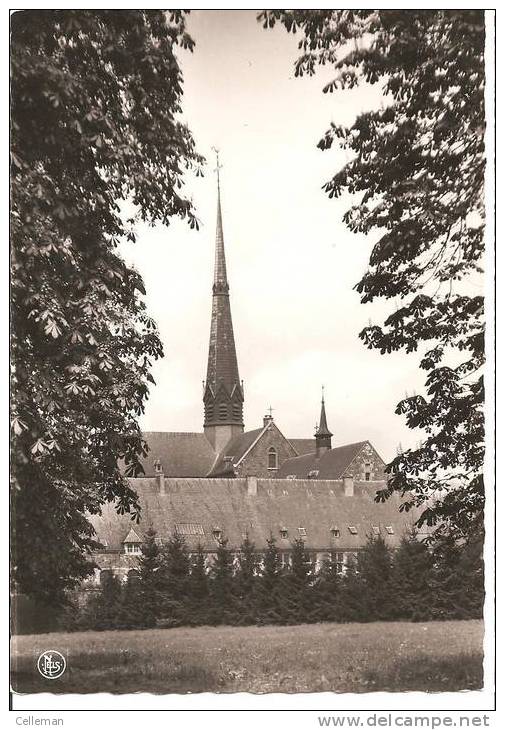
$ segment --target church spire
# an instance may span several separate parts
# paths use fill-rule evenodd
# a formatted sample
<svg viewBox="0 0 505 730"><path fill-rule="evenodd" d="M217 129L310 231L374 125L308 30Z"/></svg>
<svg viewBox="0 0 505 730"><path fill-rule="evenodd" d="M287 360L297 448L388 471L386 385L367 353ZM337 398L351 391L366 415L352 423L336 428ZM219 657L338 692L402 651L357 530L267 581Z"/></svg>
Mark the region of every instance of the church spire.
<svg viewBox="0 0 505 730"><path fill-rule="evenodd" d="M216 171L217 173L217 217L216 234L215 253L214 276L213 291L223 291L227 293L229 289L227 278L225 253L224 248L224 242L221 207L220 182L220 178L219 171L221 167L219 163L219 153L216 151L217 163Z"/></svg>
<svg viewBox="0 0 505 730"><path fill-rule="evenodd" d="M204 403L205 411L204 430L216 452L220 452L229 440L239 433L243 433L243 391L239 376L229 297L229 287L227 276L221 206L220 172L219 156L216 150L217 162L217 216L211 326L208 358L207 375L204 391Z"/></svg>
<svg viewBox="0 0 505 730"><path fill-rule="evenodd" d="M318 454L331 449L331 438L333 434L330 431L327 424L324 396L324 386L322 386L321 410L320 414L319 425L316 430L315 436L316 440L316 450Z"/></svg>

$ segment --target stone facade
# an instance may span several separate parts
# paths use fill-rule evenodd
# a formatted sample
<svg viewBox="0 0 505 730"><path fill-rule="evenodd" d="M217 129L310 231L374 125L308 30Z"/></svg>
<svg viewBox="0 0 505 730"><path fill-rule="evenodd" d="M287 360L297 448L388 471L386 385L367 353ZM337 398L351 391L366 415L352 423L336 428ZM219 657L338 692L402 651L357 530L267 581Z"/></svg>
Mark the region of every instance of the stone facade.
<svg viewBox="0 0 505 730"><path fill-rule="evenodd" d="M344 471L343 477L351 477L356 480L367 481L385 480L387 476L384 471L384 462L371 445L367 441L360 451Z"/></svg>
<svg viewBox="0 0 505 730"><path fill-rule="evenodd" d="M235 467L235 472L238 477L242 477L252 475L266 479L275 477L280 466L287 459L293 457L296 453L293 447L287 439L282 434L273 421L271 421L268 428Z"/></svg>

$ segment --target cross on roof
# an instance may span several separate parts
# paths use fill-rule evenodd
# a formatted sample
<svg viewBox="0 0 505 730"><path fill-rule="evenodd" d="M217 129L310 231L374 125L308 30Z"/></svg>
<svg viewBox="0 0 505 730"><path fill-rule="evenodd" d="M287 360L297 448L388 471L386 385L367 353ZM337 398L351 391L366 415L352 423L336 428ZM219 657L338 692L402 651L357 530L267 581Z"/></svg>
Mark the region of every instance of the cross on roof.
<svg viewBox="0 0 505 730"><path fill-rule="evenodd" d="M221 170L223 166L220 164L219 159L219 149L215 147L212 147L212 148L216 155L216 166L213 171L217 173L218 190L220 186L220 178L219 174L220 168Z"/></svg>

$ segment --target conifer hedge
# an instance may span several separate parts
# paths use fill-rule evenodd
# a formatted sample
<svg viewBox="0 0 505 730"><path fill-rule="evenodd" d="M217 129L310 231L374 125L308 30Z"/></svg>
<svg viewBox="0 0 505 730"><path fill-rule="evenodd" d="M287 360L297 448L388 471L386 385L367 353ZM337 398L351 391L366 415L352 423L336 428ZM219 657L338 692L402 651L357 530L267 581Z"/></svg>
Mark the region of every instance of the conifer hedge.
<svg viewBox="0 0 505 730"><path fill-rule="evenodd" d="M447 537L430 548L418 539L414 531L405 535L397 549L393 551L381 535L370 535L363 549L343 565L334 554L316 570L302 539L293 542L289 564L283 565L275 539L271 536L261 554L247 536L238 552L230 550L226 538L220 539L213 563L207 566L205 553L201 546L191 555L182 536L175 535L160 549L157 544L155 531L147 530L137 571L131 571L125 584L110 575L65 628L105 630L115 628L137 628L208 625L252 625L273 624L288 625L319 622L361 622L397 620L421 621L478 618L482 616L484 594L483 579L482 542L476 539L462 546Z"/></svg>

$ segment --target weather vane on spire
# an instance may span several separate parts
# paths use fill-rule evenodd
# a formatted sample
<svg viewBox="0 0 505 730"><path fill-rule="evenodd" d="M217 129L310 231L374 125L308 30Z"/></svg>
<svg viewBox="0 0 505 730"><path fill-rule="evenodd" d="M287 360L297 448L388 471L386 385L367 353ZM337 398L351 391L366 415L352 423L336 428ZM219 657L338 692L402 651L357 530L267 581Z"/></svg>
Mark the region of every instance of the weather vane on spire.
<svg viewBox="0 0 505 730"><path fill-rule="evenodd" d="M220 164L219 159L219 149L215 147L212 147L212 150L215 152L216 156L216 167L214 168L214 172L216 172L217 176L218 190L220 190L220 177L219 172L222 167L224 167Z"/></svg>

